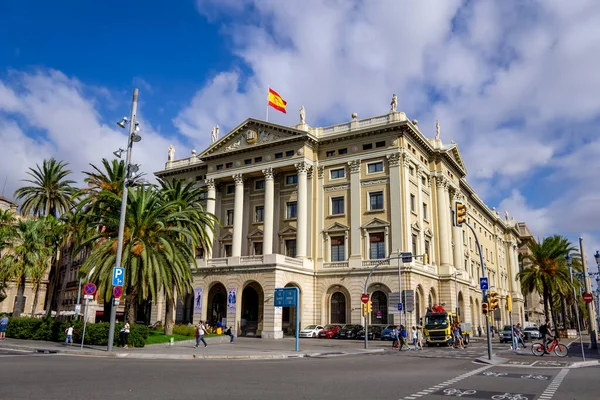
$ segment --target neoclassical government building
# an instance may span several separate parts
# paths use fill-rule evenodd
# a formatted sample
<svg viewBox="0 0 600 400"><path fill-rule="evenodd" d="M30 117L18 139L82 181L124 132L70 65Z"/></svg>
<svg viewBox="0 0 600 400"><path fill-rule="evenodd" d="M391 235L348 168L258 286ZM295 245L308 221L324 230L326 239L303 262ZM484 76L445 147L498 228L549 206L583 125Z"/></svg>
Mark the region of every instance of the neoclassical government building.
<svg viewBox="0 0 600 400"><path fill-rule="evenodd" d="M478 278L482 275L479 254L481 250L490 286L500 293L501 305L493 320L497 326L507 323L506 295L512 294L514 301L513 320L523 323L523 300L516 277L519 267L517 248L519 237L517 222L487 207L466 181L467 171L457 145L443 143L437 126L435 138L430 139L421 131L416 120L412 121L395 109L384 115L361 120L353 113L351 121L328 127L311 127L304 122L304 110L299 125L285 126L249 118L219 139L213 130L212 144L203 151L177 160L171 147L165 169L155 174L166 179L182 179L206 188L206 210L216 215L221 223L214 233L212 249L198 249L194 282L195 292L180 301L176 316L179 321L225 320L240 334L255 334L267 338L279 338L292 332L295 322L295 309L274 307L274 288L296 286L300 289L300 325L336 323L362 323L360 299L368 273L379 264L370 279L367 290L373 302L370 323L386 324L400 322L396 307L388 304L389 293L400 290L415 290L415 310L405 315L408 325L416 324L430 305L442 304L449 310L459 309L463 321L484 327ZM477 249L473 235L467 228L453 227L451 210L456 199L468 204L468 221L477 233L482 249ZM428 256L428 264L422 257L405 264L397 261L398 251Z"/></svg>

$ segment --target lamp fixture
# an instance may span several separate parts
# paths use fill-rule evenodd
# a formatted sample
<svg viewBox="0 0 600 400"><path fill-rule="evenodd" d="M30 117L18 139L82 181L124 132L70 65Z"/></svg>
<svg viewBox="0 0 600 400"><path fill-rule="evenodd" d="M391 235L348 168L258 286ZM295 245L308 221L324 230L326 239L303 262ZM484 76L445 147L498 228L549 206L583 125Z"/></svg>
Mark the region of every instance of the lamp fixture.
<svg viewBox="0 0 600 400"><path fill-rule="evenodd" d="M117 149L119 150L113 152L113 153L117 158L121 158L122 154L127 150L125 150L121 148Z"/></svg>
<svg viewBox="0 0 600 400"><path fill-rule="evenodd" d="M594 255L595 259L597 264L600 264L600 252L598 249Z"/></svg>
<svg viewBox="0 0 600 400"><path fill-rule="evenodd" d="M122 120L117 122L117 125L124 129L126 124L128 123L128 119L127 117L123 117Z"/></svg>

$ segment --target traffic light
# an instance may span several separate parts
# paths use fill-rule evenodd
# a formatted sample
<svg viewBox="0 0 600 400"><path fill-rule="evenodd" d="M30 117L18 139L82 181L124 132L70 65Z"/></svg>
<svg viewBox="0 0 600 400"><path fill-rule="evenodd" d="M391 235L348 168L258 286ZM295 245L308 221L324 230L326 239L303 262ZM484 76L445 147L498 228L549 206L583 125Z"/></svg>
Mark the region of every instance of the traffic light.
<svg viewBox="0 0 600 400"><path fill-rule="evenodd" d="M508 312L512 312L512 297L511 295L507 295L506 302L507 300L507 308Z"/></svg>
<svg viewBox="0 0 600 400"><path fill-rule="evenodd" d="M367 304L368 308L368 312L371 313L372 311L372 301L369 301Z"/></svg>
<svg viewBox="0 0 600 400"><path fill-rule="evenodd" d="M461 227L463 223L467 222L466 221L467 211L467 207L464 203L456 201L455 206L455 225L459 227Z"/></svg>
<svg viewBox="0 0 600 400"><path fill-rule="evenodd" d="M362 317L367 316L369 308L369 304L367 303L362 303Z"/></svg>
<svg viewBox="0 0 600 400"><path fill-rule="evenodd" d="M429 264L429 254L427 253L426 252L423 256L423 263L425 264Z"/></svg>
<svg viewBox="0 0 600 400"><path fill-rule="evenodd" d="M413 256L411 252L401 252L400 255L403 263L408 263L412 262L412 260Z"/></svg>
<svg viewBox="0 0 600 400"><path fill-rule="evenodd" d="M488 303L484 302L482 304L482 313L485 315L487 315L489 311L489 308Z"/></svg>
<svg viewBox="0 0 600 400"><path fill-rule="evenodd" d="M491 310L495 310L499 308L499 299L497 298L498 294L497 292L490 291L488 295L489 309Z"/></svg>

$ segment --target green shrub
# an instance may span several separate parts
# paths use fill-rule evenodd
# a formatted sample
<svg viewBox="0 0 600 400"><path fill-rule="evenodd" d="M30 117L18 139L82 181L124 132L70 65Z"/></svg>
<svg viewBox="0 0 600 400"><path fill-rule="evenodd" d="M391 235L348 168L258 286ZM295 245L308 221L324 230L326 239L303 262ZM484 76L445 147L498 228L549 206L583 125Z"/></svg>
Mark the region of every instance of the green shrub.
<svg viewBox="0 0 600 400"><path fill-rule="evenodd" d="M173 334L176 335L195 337L196 332L196 328L194 325L190 326L189 326L185 324L178 324L173 326Z"/></svg>

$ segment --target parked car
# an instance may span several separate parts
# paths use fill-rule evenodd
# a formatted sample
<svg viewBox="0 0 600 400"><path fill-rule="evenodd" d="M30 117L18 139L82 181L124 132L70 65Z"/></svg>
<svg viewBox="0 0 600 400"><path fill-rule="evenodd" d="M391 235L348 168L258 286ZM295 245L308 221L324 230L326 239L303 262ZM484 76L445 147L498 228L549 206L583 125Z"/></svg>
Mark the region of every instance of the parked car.
<svg viewBox="0 0 600 400"><path fill-rule="evenodd" d="M393 340L393 330L395 329L395 325L389 325L383 328L380 335L381 339L382 340Z"/></svg>
<svg viewBox="0 0 600 400"><path fill-rule="evenodd" d="M299 336L299 337L308 338L314 338L318 337L319 333L325 328L321 325L309 325L300 331Z"/></svg>
<svg viewBox="0 0 600 400"><path fill-rule="evenodd" d="M370 325L368 328L369 333L368 334L368 339L371 340L376 339L381 337L381 332L384 327L380 325ZM359 339L363 339L364 341L365 335L365 330L363 327L357 334L356 338Z"/></svg>
<svg viewBox="0 0 600 400"><path fill-rule="evenodd" d="M538 327L532 326L533 327L528 327L524 329L523 330L523 334L525 335L526 339L539 339L541 338L541 334Z"/></svg>
<svg viewBox="0 0 600 400"><path fill-rule="evenodd" d="M330 324L325 326L323 330L319 333L319 338L327 338L329 339L333 338L337 338L339 332L343 325L339 324Z"/></svg>
<svg viewBox="0 0 600 400"><path fill-rule="evenodd" d="M512 326L508 325L505 325L500 335L500 343L511 343L512 341Z"/></svg>
<svg viewBox="0 0 600 400"><path fill-rule="evenodd" d="M341 339L350 339L355 338L360 330L364 327L361 325L347 324L342 327L339 333L338 337Z"/></svg>

